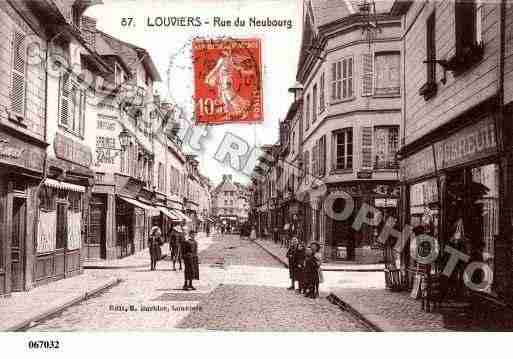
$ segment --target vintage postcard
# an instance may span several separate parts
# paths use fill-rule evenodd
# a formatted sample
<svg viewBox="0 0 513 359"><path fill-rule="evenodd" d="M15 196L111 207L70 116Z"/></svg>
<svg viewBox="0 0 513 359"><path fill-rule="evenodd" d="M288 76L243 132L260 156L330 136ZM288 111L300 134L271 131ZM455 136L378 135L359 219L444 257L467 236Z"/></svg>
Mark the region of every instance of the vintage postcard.
<svg viewBox="0 0 513 359"><path fill-rule="evenodd" d="M131 355L139 348L158 348L186 333L179 347L187 353L210 345L196 345L200 332L230 333L213 344L239 354L272 348L266 344L278 340L277 347L298 349L298 355L318 355L318 349L357 355L399 346L406 355L429 355L422 335L406 349L398 336L373 335L376 345L368 345L368 332L459 332L513 332L513 2L509 0L257 0L93 0L0 0L0 296L0 346L9 345L26 352L56 352L123 347ZM259 339L244 339L240 332L249 332ZM296 356L272 351L264 355ZM473 356L491 345L469 351ZM446 345L466 351L470 346ZM142 341L130 339L135 332Z"/></svg>

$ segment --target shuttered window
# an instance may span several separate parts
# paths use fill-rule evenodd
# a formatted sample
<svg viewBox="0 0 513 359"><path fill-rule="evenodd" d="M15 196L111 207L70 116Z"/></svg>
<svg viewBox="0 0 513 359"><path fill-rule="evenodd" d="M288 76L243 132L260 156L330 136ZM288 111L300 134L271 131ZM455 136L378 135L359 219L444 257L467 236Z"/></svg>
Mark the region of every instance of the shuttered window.
<svg viewBox="0 0 513 359"><path fill-rule="evenodd" d="M375 161L374 165L376 169L390 169L397 168L398 164L396 158L398 147L399 126L384 126L382 127L376 127L374 131L375 153Z"/></svg>
<svg viewBox="0 0 513 359"><path fill-rule="evenodd" d="M348 169L352 169L353 163L353 137L352 128L348 128L341 130L333 132L333 164L335 170Z"/></svg>
<svg viewBox="0 0 513 359"><path fill-rule="evenodd" d="M325 74L324 71L321 75L320 83L319 96L319 108L320 112L324 111L325 107Z"/></svg>
<svg viewBox="0 0 513 359"><path fill-rule="evenodd" d="M399 52L385 52L383 53L379 53L375 55L375 86L374 93L377 95L400 95L400 56Z"/></svg>
<svg viewBox="0 0 513 359"><path fill-rule="evenodd" d="M305 112L305 129L307 130L309 129L310 121L310 95L307 95L306 101Z"/></svg>
<svg viewBox="0 0 513 359"><path fill-rule="evenodd" d="M463 56L470 48L476 44L477 40L477 28L481 29L481 17L479 17L479 21L475 21L477 20L476 2L468 0L457 0L455 3L455 16L456 38L456 52L457 56ZM481 11L479 11L479 15L481 15ZM479 36L481 39L481 34Z"/></svg>
<svg viewBox="0 0 513 359"><path fill-rule="evenodd" d="M315 123L317 119L317 114L318 110L317 105L318 98L317 97L318 93L317 92L317 85L316 83L313 87L312 100L312 123Z"/></svg>
<svg viewBox="0 0 513 359"><path fill-rule="evenodd" d="M361 127L361 144L362 158L361 169L373 169L372 153L373 135L373 131L372 127Z"/></svg>
<svg viewBox="0 0 513 359"><path fill-rule="evenodd" d="M305 174L304 181L305 179L305 184L307 184L309 183L310 171L310 163L309 165L310 158L309 153L310 152L306 151L304 153L304 160L303 158L304 164L304 168Z"/></svg>
<svg viewBox="0 0 513 359"><path fill-rule="evenodd" d="M11 86L10 101L11 99L11 110L18 120L23 120L25 115L26 89L26 53L25 40L26 36L22 33L18 32L14 32L12 42L12 54L13 52L12 61Z"/></svg>
<svg viewBox="0 0 513 359"><path fill-rule="evenodd" d="M326 170L326 135L323 135L319 140L318 149L319 147L319 171L318 175L321 177L325 176Z"/></svg>
<svg viewBox="0 0 513 359"><path fill-rule="evenodd" d="M71 74L67 73L60 77L59 121L59 125L65 128L70 132L78 136L83 137L84 133L86 100L86 93L84 89L74 81L71 78Z"/></svg>
<svg viewBox="0 0 513 359"><path fill-rule="evenodd" d="M348 57L336 62L332 63L332 94L331 98L334 101L352 98L354 93L353 88L353 57Z"/></svg>
<svg viewBox="0 0 513 359"><path fill-rule="evenodd" d="M311 163L312 171L312 175L317 176L318 174L318 142L316 142L313 147L312 150L312 165Z"/></svg>
<svg viewBox="0 0 513 359"><path fill-rule="evenodd" d="M428 18L426 24L426 61L427 59L426 67L427 75L426 73L427 83L436 83L436 63L434 62L436 58L436 38L435 15L434 11Z"/></svg>
<svg viewBox="0 0 513 359"><path fill-rule="evenodd" d="M373 96L373 55L369 53L364 53L366 54L362 54L362 96Z"/></svg>

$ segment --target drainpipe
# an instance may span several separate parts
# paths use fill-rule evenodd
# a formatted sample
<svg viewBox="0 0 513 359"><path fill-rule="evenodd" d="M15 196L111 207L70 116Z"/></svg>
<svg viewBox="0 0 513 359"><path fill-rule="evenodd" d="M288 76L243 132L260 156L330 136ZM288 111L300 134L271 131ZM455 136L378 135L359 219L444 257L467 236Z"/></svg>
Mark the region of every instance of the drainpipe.
<svg viewBox="0 0 513 359"><path fill-rule="evenodd" d="M506 0L501 0L500 5L499 33L500 41L498 60L498 71L497 106L498 108L496 124L497 129L496 133L500 134L498 141L500 160L501 164L500 169L499 193L505 194L499 198L499 241L509 244L500 246L505 249L507 253L511 253L511 245L509 243L512 233L511 221L508 220L513 209L511 203L512 190L510 182L512 173L508 169L512 160L508 147L510 144L507 133L510 127L505 118L504 93L504 67L505 45L505 32ZM513 293L513 287L508 279L501 287L505 293L498 293L503 294L511 300ZM508 263L505 269L508 277L511 270L511 254L506 259ZM497 285L493 285L493 291L498 290ZM494 275L497 273L495 268Z"/></svg>

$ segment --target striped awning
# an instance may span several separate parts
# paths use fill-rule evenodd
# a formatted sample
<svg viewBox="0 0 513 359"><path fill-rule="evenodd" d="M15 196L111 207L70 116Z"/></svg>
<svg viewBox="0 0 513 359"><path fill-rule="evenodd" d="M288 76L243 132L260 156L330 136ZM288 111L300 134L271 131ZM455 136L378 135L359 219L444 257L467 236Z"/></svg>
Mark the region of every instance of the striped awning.
<svg viewBox="0 0 513 359"><path fill-rule="evenodd" d="M143 203L135 199L128 197L123 196L119 196L119 198L126 202L130 204L138 207L145 210L147 215L151 217L160 215L160 211L156 208Z"/></svg>
<svg viewBox="0 0 513 359"><path fill-rule="evenodd" d="M73 192L85 193L85 187L65 182L47 178L44 182L44 185L49 187L63 190L67 190Z"/></svg>
<svg viewBox="0 0 513 359"><path fill-rule="evenodd" d="M169 209L165 207L159 206L156 207L160 210L160 212L163 214L171 220L174 221L181 221L181 219L174 213Z"/></svg>

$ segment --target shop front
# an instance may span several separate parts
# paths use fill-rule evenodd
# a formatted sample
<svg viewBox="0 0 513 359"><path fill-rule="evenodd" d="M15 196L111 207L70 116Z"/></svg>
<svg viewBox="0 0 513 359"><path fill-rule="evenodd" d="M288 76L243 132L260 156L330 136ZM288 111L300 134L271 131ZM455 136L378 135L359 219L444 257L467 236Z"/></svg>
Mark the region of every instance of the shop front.
<svg viewBox="0 0 513 359"><path fill-rule="evenodd" d="M499 189L501 185L501 170L495 119L491 112L465 122L465 126L457 127L444 136L434 137L431 143L419 150L406 154L401 163L401 178L404 189L403 205L405 212L402 225L410 224L415 234L428 234L437 240L440 253L445 253L448 246L470 257L467 263L474 262L484 263L494 275L498 269L495 260L498 246L500 213ZM401 253L395 253L394 262L401 264L401 268L406 271L409 285L414 291L423 275L427 273L440 274L447 263L447 255L440 255L437 261L428 266L422 265L410 257L408 249ZM451 274L451 294L457 297L464 295L463 271L465 266L462 261ZM475 271L472 280L478 284L486 273L480 269ZM407 249L416 245L411 243L403 248ZM495 283L485 291L493 291Z"/></svg>
<svg viewBox="0 0 513 359"><path fill-rule="evenodd" d="M35 199L37 195L38 187L43 179L45 155L45 143L29 138L24 138L2 129L0 133L0 265L0 296L17 291L22 291L32 289L34 280L33 273L35 262L35 243L34 238L37 215Z"/></svg>
<svg viewBox="0 0 513 359"><path fill-rule="evenodd" d="M82 272L81 257L83 219L86 187L59 180L46 178L39 192L39 202L36 251L35 284L39 285L78 274Z"/></svg>
<svg viewBox="0 0 513 359"><path fill-rule="evenodd" d="M355 225L358 212L365 205L373 208L384 217L397 216L397 206L399 195L399 187L395 181L356 181L336 184L328 184L328 195L323 197L322 210L319 220L318 229L319 236L323 239L325 260L344 261L350 261L358 263L383 263L384 247L377 241L381 223L375 221L377 225L364 223L359 227ZM353 211L347 212L348 207Z"/></svg>

